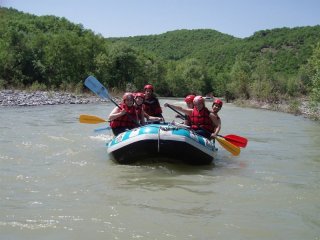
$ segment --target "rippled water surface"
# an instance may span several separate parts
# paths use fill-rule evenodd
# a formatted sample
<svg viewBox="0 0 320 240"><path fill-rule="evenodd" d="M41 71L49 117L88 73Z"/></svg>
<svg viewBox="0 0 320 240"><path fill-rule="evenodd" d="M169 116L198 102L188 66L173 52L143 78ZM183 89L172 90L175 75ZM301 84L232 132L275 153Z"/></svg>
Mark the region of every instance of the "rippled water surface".
<svg viewBox="0 0 320 240"><path fill-rule="evenodd" d="M114 106L108 104L72 105L31 107L0 108L0 148L0 239L78 239L229 239L314 239L320 239L320 124L303 118L281 113L252 109L238 108L226 103L221 112L223 124L222 135L235 134L249 138L249 144L238 157L234 157L218 145L219 150L214 164L207 166L176 165L163 163L131 166L119 165L108 160L105 144L112 136L110 131L92 131L104 125L79 124L78 120L79 114L91 114L105 118ZM175 113L169 109L164 109L166 121L174 120Z"/></svg>

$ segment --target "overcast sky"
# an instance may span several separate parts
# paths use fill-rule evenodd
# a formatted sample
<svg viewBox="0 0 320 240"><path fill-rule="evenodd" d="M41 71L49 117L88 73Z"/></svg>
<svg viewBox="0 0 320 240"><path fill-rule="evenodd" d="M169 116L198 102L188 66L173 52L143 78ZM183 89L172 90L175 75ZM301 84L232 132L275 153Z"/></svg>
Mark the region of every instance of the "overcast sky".
<svg viewBox="0 0 320 240"><path fill-rule="evenodd" d="M320 25L320 0L270 0L266 1L260 0L152 0L92 0L86 1L82 0L0 0L1 6L14 8L20 11L37 15L54 15L60 17L64 17L70 21L77 24L82 24L85 28L101 34L105 37L122 37L142 35L159 34L174 30L183 29L213 29L233 36L242 38L251 36L254 32L262 30L285 27L310 26Z"/></svg>

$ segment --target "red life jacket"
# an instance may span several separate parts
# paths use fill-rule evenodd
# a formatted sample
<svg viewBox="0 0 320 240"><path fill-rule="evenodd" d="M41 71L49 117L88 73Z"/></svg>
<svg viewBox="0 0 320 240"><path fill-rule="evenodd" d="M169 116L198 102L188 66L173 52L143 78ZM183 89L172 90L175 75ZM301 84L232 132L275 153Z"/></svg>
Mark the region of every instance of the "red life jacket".
<svg viewBox="0 0 320 240"><path fill-rule="evenodd" d="M153 97L149 98L151 99L145 99L143 106L144 111L150 116L161 117L162 117L162 111L161 107L157 98Z"/></svg>
<svg viewBox="0 0 320 240"><path fill-rule="evenodd" d="M111 128L123 127L127 127L130 129L134 128L138 126L137 123L138 122L136 108L135 106L128 107L127 105L122 103L123 104L120 104L121 109L123 109L125 110L127 114L124 115L113 120L112 120L110 124ZM130 116L130 117L128 116L129 114Z"/></svg>
<svg viewBox="0 0 320 240"><path fill-rule="evenodd" d="M136 111L138 118L141 116L142 112L142 105L136 105L135 108L136 106Z"/></svg>
<svg viewBox="0 0 320 240"><path fill-rule="evenodd" d="M141 115L144 119L144 116L142 116L142 112L143 108L142 110L143 105L142 104L140 105L135 105L137 117L139 123L142 124L143 124L141 117Z"/></svg>
<svg viewBox="0 0 320 240"><path fill-rule="evenodd" d="M191 128L195 130L201 129L202 128L206 130L211 133L212 133L214 129L212 121L209 116L210 114L209 110L205 107L199 111L198 110L196 107L194 107L192 113L191 117L190 115L191 123Z"/></svg>

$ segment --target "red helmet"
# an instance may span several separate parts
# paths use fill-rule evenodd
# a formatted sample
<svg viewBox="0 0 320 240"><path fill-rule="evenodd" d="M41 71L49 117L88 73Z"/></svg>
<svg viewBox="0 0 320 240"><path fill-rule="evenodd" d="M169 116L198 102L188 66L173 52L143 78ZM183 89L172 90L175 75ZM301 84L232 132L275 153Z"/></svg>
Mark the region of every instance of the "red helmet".
<svg viewBox="0 0 320 240"><path fill-rule="evenodd" d="M202 96L198 96L194 97L193 103L196 105L200 103L204 104L204 100Z"/></svg>
<svg viewBox="0 0 320 240"><path fill-rule="evenodd" d="M195 97L195 95L189 95L185 97L184 101L187 103L193 103L193 101Z"/></svg>
<svg viewBox="0 0 320 240"><path fill-rule="evenodd" d="M145 98L145 94L140 92L134 94L135 98L140 97L144 99Z"/></svg>
<svg viewBox="0 0 320 240"><path fill-rule="evenodd" d="M127 92L123 95L122 99L124 100L131 99L132 99L133 101L134 97L133 93L129 92Z"/></svg>
<svg viewBox="0 0 320 240"><path fill-rule="evenodd" d="M153 91L154 89L152 85L150 84L148 84L144 86L144 90L149 89Z"/></svg>
<svg viewBox="0 0 320 240"><path fill-rule="evenodd" d="M213 103L214 104L216 104L220 106L221 108L223 104L223 102L218 98L216 98Z"/></svg>

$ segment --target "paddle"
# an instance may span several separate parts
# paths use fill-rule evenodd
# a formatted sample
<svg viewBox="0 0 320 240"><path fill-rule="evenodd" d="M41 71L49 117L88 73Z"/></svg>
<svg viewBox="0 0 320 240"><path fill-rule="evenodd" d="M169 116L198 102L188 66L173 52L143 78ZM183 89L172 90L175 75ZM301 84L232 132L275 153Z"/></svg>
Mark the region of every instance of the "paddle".
<svg viewBox="0 0 320 240"><path fill-rule="evenodd" d="M109 120L106 120L101 118L97 116L92 115L82 114L79 118L80 123L95 124L106 122L109 122ZM95 131L106 130L111 129L111 127L109 126L93 130ZM148 121L150 122L146 122L146 124L151 124L154 122L152 121ZM153 120L156 121L158 120Z"/></svg>
<svg viewBox="0 0 320 240"><path fill-rule="evenodd" d="M240 148L237 146L236 146L230 142L229 142L223 138L219 136L216 137L216 138L218 142L219 142L222 147L223 147L232 154L232 155L237 156L240 154Z"/></svg>
<svg viewBox="0 0 320 240"><path fill-rule="evenodd" d="M240 149L239 147L235 145L230 142L229 142L223 138L219 136L216 137L216 138L220 145L228 151L233 155L236 156L240 154ZM179 114L179 115L185 119L186 117L181 113L173 108L168 104L166 105L172 110ZM207 131L206 129L200 127L202 130Z"/></svg>
<svg viewBox="0 0 320 240"><path fill-rule="evenodd" d="M110 96L107 89L94 77L93 76L89 76L85 81L85 86L87 87L93 92L99 96L104 99L108 99L113 103L120 109L122 109ZM129 118L135 123L140 126L142 125L138 122L138 121L133 118L127 113L126 113Z"/></svg>
<svg viewBox="0 0 320 240"><path fill-rule="evenodd" d="M120 107L110 96L107 89L94 77L92 76L90 76L86 78L85 83L84 83L86 87L87 87L93 92L97 95L104 99L108 99L118 107L120 108Z"/></svg>
<svg viewBox="0 0 320 240"><path fill-rule="evenodd" d="M94 132L97 132L106 130L110 130L112 128L109 126L104 127L95 129L94 128Z"/></svg>
<svg viewBox="0 0 320 240"><path fill-rule="evenodd" d="M173 108L168 104L167 103L167 107L168 107L175 112L180 115L183 120L186 120L186 116L180 112Z"/></svg>
<svg viewBox="0 0 320 240"><path fill-rule="evenodd" d="M108 122L108 121L96 116L90 115L80 115L79 119L80 123L95 124L106 122Z"/></svg>
<svg viewBox="0 0 320 240"><path fill-rule="evenodd" d="M218 135L218 136L222 137L233 144L240 147L245 148L247 145L248 139L247 139L243 137L231 134L232 135L228 135L224 136Z"/></svg>

